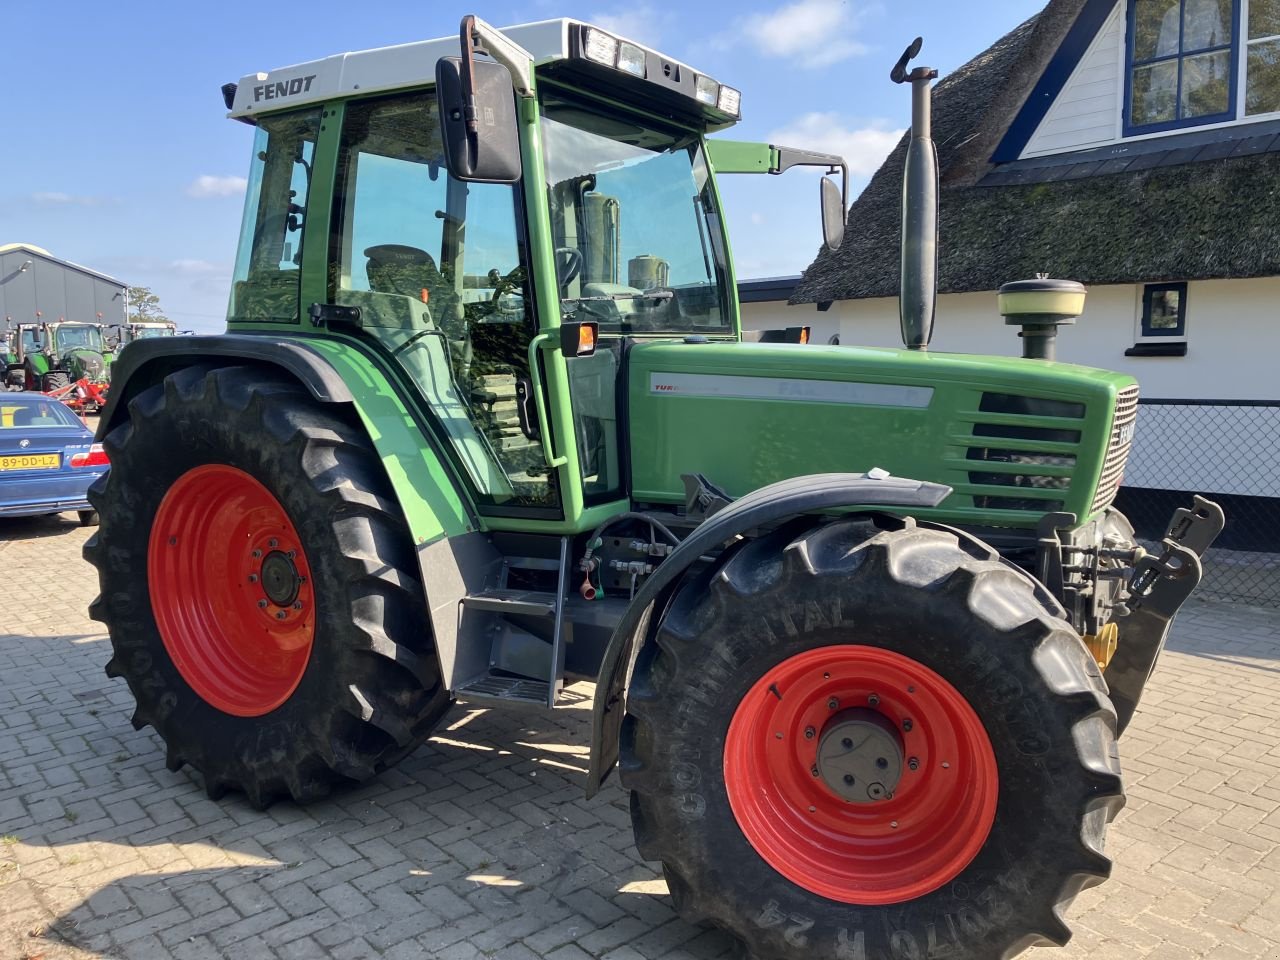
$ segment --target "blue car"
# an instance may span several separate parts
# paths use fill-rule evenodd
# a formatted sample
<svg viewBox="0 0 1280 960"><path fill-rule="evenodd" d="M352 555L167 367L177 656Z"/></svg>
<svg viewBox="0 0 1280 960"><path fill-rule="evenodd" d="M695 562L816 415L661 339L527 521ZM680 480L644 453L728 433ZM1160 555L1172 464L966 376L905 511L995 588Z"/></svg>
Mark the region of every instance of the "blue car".
<svg viewBox="0 0 1280 960"><path fill-rule="evenodd" d="M91 483L109 469L107 457L100 444L93 443L93 432L62 403L38 393L0 393L0 517L43 515L75 510L84 526L96 524L97 516L87 500L87 491Z"/></svg>

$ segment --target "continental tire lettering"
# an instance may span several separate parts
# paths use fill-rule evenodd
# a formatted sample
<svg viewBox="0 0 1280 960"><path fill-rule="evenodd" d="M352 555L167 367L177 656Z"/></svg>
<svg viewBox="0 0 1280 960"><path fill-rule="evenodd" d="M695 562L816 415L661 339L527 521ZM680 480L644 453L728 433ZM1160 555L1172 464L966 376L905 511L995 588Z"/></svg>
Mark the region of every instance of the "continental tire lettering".
<svg viewBox="0 0 1280 960"><path fill-rule="evenodd" d="M783 913L777 901L769 900L755 919L756 926L766 929L787 925L782 937L794 947L803 948L809 944L806 932L814 926L815 920L798 913Z"/></svg>
<svg viewBox="0 0 1280 960"><path fill-rule="evenodd" d="M846 928L839 928L837 934L835 952L837 960L867 960L865 949L865 933L859 929L851 935Z"/></svg>
<svg viewBox="0 0 1280 960"><path fill-rule="evenodd" d="M706 814L706 800L698 793L686 793L676 798L676 812L681 819L687 822L695 822L701 820Z"/></svg>
<svg viewBox="0 0 1280 960"><path fill-rule="evenodd" d="M926 955L929 960L943 960L954 955L959 945L959 941L955 930L948 916L948 925L950 929L950 942L941 942L938 937L937 926L932 923L926 923Z"/></svg>
<svg viewBox="0 0 1280 960"><path fill-rule="evenodd" d="M893 932L890 938L890 946L894 960L927 960L916 939L910 932L898 930Z"/></svg>

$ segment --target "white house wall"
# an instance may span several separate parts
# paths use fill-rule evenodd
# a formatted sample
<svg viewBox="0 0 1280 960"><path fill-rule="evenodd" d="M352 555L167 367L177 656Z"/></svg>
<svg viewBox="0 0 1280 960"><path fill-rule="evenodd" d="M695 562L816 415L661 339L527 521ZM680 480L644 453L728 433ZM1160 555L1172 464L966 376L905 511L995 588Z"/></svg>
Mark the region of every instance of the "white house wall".
<svg viewBox="0 0 1280 960"><path fill-rule="evenodd" d="M1142 286L1135 285L1091 287L1084 315L1076 325L1061 327L1057 352L1060 360L1129 373L1139 380L1145 399L1280 400L1280 310L1280 278L1191 282L1188 289L1188 354L1184 357L1125 357L1125 350L1134 345ZM1126 483L1134 486L1280 497L1280 444L1242 435L1247 425L1232 426L1219 407L1180 407L1176 418L1144 411ZM745 305L743 315L745 329L764 329L809 324L813 343L825 343L837 331L842 345L901 346L896 298L836 302L825 314L811 306L789 307L782 303ZM939 296L933 351L1018 355L1022 347L1015 327L1006 326L997 312L995 292Z"/></svg>
<svg viewBox="0 0 1280 960"><path fill-rule="evenodd" d="M1110 15L1024 149L1022 157L1032 157L1090 148L1115 141L1119 135L1123 89L1124 48L1126 21L1124 2L1117 2Z"/></svg>

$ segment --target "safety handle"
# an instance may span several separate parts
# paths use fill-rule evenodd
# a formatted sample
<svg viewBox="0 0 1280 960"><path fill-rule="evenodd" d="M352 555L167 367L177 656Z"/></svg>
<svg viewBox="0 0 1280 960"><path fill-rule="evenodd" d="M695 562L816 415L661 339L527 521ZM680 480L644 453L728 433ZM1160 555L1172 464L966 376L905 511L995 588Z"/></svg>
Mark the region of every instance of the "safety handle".
<svg viewBox="0 0 1280 960"><path fill-rule="evenodd" d="M539 351L544 343L550 342L551 338L548 333L539 333L531 341L529 347L530 378L534 395L534 405L536 409L544 456L548 465L553 468L557 468L569 462L567 456L555 454L544 404L545 395L539 363Z"/></svg>

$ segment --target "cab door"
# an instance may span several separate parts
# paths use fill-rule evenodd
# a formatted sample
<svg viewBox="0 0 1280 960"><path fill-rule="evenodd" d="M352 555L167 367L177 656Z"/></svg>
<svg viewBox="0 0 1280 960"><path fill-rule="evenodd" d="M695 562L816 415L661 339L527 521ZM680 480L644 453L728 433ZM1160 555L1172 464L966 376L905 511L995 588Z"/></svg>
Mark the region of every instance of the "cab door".
<svg viewBox="0 0 1280 960"><path fill-rule="evenodd" d="M330 303L360 308L361 329L413 384L480 512L488 517L551 521L565 518L557 466L550 465L538 423L546 421L542 384L547 380L546 361L537 347L538 325L530 283L521 193L512 185L455 182L445 169L435 99L431 92L413 92L349 102L344 109L336 161L330 252ZM531 368L531 355L540 359L538 369Z"/></svg>

